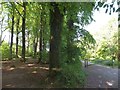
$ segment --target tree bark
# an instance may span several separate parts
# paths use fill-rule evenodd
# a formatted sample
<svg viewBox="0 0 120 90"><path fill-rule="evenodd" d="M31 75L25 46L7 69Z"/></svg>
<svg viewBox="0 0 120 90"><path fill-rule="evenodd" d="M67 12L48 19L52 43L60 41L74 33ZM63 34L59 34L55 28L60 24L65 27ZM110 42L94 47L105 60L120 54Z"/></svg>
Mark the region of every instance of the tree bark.
<svg viewBox="0 0 120 90"><path fill-rule="evenodd" d="M25 58L25 27L26 23L25 25L26 17L26 6L27 2L23 2L23 11L22 24L22 58L24 62L26 61Z"/></svg>
<svg viewBox="0 0 120 90"><path fill-rule="evenodd" d="M16 58L18 58L18 38L19 30L18 32L19 26L20 16L17 20L16 31Z"/></svg>
<svg viewBox="0 0 120 90"><path fill-rule="evenodd" d="M118 67L120 70L120 24L118 27L118 53L117 57L118 61Z"/></svg>
<svg viewBox="0 0 120 90"><path fill-rule="evenodd" d="M40 23L40 31L39 44L39 59L38 63L41 63L42 61L42 48L43 50L42 45L43 32L43 27L42 23L43 23L42 13L41 11L41 15L39 16L41 16Z"/></svg>
<svg viewBox="0 0 120 90"><path fill-rule="evenodd" d="M28 40L27 51L29 54L29 35L30 31L28 31L27 35L28 33L27 40Z"/></svg>
<svg viewBox="0 0 120 90"><path fill-rule="evenodd" d="M49 61L49 72L50 76L55 76L56 74L56 72L54 72L54 69L60 68L60 50L61 36L62 28L63 20L63 16L60 12L58 5L59 4L54 3L56 2L51 2L51 7L53 7L53 10L50 10L50 46Z"/></svg>
<svg viewBox="0 0 120 90"><path fill-rule="evenodd" d="M12 19L12 24L11 33L11 37L10 50L10 61L12 58L12 49L13 43L13 39L14 27L14 10L13 8Z"/></svg>
<svg viewBox="0 0 120 90"><path fill-rule="evenodd" d="M4 42L4 38L2 41L3 32L2 28L3 30L3 24L4 18L3 16L1 23L1 29L0 40L0 45L1 47L3 40Z"/></svg>
<svg viewBox="0 0 120 90"><path fill-rule="evenodd" d="M41 26L40 32L39 45L39 64L42 60L42 28Z"/></svg>
<svg viewBox="0 0 120 90"><path fill-rule="evenodd" d="M37 48L38 43L37 45L38 42L38 34L37 36L34 40L34 58L36 58Z"/></svg>
<svg viewBox="0 0 120 90"><path fill-rule="evenodd" d="M42 45L43 48L43 51L47 50L46 49L46 45L44 37L45 39L45 22L43 27L44 27L43 33L42 31L43 35L43 40L42 38L43 43L43 47Z"/></svg>
<svg viewBox="0 0 120 90"><path fill-rule="evenodd" d="M34 53L33 57L35 58L35 38L34 36L33 43L33 55Z"/></svg>
<svg viewBox="0 0 120 90"><path fill-rule="evenodd" d="M67 39L67 63L73 62L72 61L72 50L71 52L72 46L72 34L71 36L73 29L73 20L71 19L69 19L67 23L68 28Z"/></svg>

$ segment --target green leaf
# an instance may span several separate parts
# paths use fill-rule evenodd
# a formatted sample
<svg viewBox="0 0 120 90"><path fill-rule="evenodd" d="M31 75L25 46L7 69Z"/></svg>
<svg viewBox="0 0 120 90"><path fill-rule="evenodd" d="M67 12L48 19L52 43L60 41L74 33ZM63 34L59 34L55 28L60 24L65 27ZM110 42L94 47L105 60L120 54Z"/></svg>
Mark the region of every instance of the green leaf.
<svg viewBox="0 0 120 90"><path fill-rule="evenodd" d="M99 8L97 8L97 11L99 11Z"/></svg>
<svg viewBox="0 0 120 90"><path fill-rule="evenodd" d="M115 7L113 7L113 12L115 12Z"/></svg>
<svg viewBox="0 0 120 90"><path fill-rule="evenodd" d="M116 11L116 12L120 12L120 8L119 7Z"/></svg>
<svg viewBox="0 0 120 90"><path fill-rule="evenodd" d="M113 4L111 4L110 6L112 9L113 5Z"/></svg>
<svg viewBox="0 0 120 90"><path fill-rule="evenodd" d="M105 13L109 12L108 11L108 9L106 9Z"/></svg>
<svg viewBox="0 0 120 90"><path fill-rule="evenodd" d="M108 5L106 4L102 7L104 8Z"/></svg>
<svg viewBox="0 0 120 90"><path fill-rule="evenodd" d="M111 15L111 11L110 9L109 15Z"/></svg>
<svg viewBox="0 0 120 90"><path fill-rule="evenodd" d="M105 3L99 2L98 1L98 6L101 7L103 7L101 6Z"/></svg>
<svg viewBox="0 0 120 90"><path fill-rule="evenodd" d="M119 6L120 2L120 1L118 1L117 3Z"/></svg>

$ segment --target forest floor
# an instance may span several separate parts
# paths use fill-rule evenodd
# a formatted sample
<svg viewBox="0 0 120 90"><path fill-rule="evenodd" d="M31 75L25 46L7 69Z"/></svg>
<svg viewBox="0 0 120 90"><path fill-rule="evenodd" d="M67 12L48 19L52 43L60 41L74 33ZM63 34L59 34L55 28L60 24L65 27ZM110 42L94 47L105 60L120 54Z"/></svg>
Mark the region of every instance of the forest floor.
<svg viewBox="0 0 120 90"><path fill-rule="evenodd" d="M52 87L52 85L54 81L55 80L51 80L51 83L50 81L49 83L50 80L48 80L48 65L46 64L37 64L34 62L32 61L31 63L30 61L26 63L23 63L19 61L2 61L2 88L39 88Z"/></svg>
<svg viewBox="0 0 120 90"><path fill-rule="evenodd" d="M55 79L53 78L52 80L48 80L48 71L49 69L47 64L37 64L34 62L29 60L29 62L23 63L17 60L18 61L2 61L2 88L47 88L45 87L52 88L52 87L54 88ZM99 65L91 65L86 68L84 68L84 69L88 76L87 77L87 81L85 87L86 88L117 88L118 86L118 69L114 68L111 68ZM60 86L57 87L60 88Z"/></svg>

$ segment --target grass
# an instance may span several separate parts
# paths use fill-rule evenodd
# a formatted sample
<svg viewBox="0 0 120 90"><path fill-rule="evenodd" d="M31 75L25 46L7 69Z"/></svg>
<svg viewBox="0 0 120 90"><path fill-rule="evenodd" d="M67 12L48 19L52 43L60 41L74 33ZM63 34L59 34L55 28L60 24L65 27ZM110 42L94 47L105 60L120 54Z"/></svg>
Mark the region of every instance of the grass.
<svg viewBox="0 0 120 90"><path fill-rule="evenodd" d="M118 61L114 61L114 64L112 60L106 60L98 59L94 59L90 61L93 63L98 64L111 67L118 67L119 65Z"/></svg>

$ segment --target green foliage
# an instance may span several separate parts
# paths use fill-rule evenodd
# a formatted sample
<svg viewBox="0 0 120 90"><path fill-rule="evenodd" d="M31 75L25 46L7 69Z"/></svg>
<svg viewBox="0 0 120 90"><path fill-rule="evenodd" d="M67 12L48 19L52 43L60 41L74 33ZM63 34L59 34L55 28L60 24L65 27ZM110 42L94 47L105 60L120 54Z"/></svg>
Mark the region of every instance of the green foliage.
<svg viewBox="0 0 120 90"><path fill-rule="evenodd" d="M2 43L2 45L0 49L2 50L0 50L2 53L2 59L9 58L9 52L10 54L9 45L6 43Z"/></svg>
<svg viewBox="0 0 120 90"><path fill-rule="evenodd" d="M94 2L86 2L88 3L82 2L71 2L64 2L66 3L54 2L57 4L60 11L64 17L63 27L59 27L63 30L61 35L62 39L61 46L61 50L60 55L61 53L60 64L60 68L62 68L62 70L59 76L63 83L64 80L65 86L70 87L75 87L81 85L81 88L84 83L85 79L85 74L82 69L80 59L90 57L90 53L87 54L87 49L90 48L90 50L92 46L95 42L94 38L92 36L89 32L84 29L84 26L88 24L93 20L92 15L92 11L95 4ZM39 42L40 36L40 32L42 29L42 40L44 40L45 41L41 44L46 46L44 50L42 50L42 58L43 62L45 62L49 60L49 52L45 50L48 43L48 48L49 46L49 39L51 39L50 33L50 14L49 10L51 10L54 8L52 7L51 7L50 3L40 3L37 2L33 3L28 3L26 7L26 30L24 31L29 32L29 41L26 37L26 42L30 41L29 42L29 45L30 49L28 53L26 50L26 56L34 57L33 56L34 47L33 49L34 40L38 37L38 41L36 40L35 42ZM22 2L20 3L7 3L6 5L8 10L7 10L10 15L10 19L11 19L11 14L12 8L11 6L12 4L15 9L15 23L19 15L20 19L19 31L21 34L21 29L23 14L23 8L21 5L24 3ZM74 28L74 24L72 29L70 28L68 28L68 22L69 20L72 21L72 24L76 22L82 26L82 28L79 27L79 29ZM6 47L3 46L4 49L7 55L2 55L8 57L9 53L9 45L8 48L5 44ZM21 47L19 47L19 55L21 55ZM13 54L15 54L15 48L13 45ZM37 57L39 57L39 53L37 51ZM86 4L87 6L89 8L86 8ZM81 34L82 34L82 36L78 36ZM70 60L68 59L70 56ZM55 17L56 19L58 18L56 17ZM10 20L9 22L11 24Z"/></svg>
<svg viewBox="0 0 120 90"><path fill-rule="evenodd" d="M119 5L119 3L116 2L119 2L120 1L114 0L110 1L112 2L107 2L107 0L105 2L100 0L97 1L99 2L96 2L96 5L94 9L97 9L99 12L99 10L101 7L106 8L106 9L105 13L109 13L111 16L111 13L118 12L119 10L119 8L116 8L115 5L117 3Z"/></svg>
<svg viewBox="0 0 120 90"><path fill-rule="evenodd" d="M105 59L107 60L101 59L97 58L99 59L94 59L90 61L94 62L92 63L99 64L112 67L119 67L119 61L118 60L114 60L114 61L110 59Z"/></svg>
<svg viewBox="0 0 120 90"><path fill-rule="evenodd" d="M116 57L117 51L117 46L113 45L111 45L107 43L103 42L105 43L102 43L102 44L98 51L97 52L98 56L102 58L100 59L112 59L113 55L114 56Z"/></svg>
<svg viewBox="0 0 120 90"><path fill-rule="evenodd" d="M9 58L10 57L9 53L10 54L9 44L5 42L3 42L1 46L0 47L1 47L0 50L2 54L2 59L4 60L5 58L5 60ZM16 46L17 45L13 44L12 53L13 51L13 58L17 57L16 56L15 54ZM18 55L21 55L21 46L18 46Z"/></svg>
<svg viewBox="0 0 120 90"><path fill-rule="evenodd" d="M47 63L49 63L49 59L48 61L49 56L49 52L47 51L43 51L42 54L42 62Z"/></svg>
<svg viewBox="0 0 120 90"><path fill-rule="evenodd" d="M63 81L64 87L69 88L79 87L83 87L85 82L85 76L86 78L85 72L83 72L81 65L81 63L78 59L78 61L72 64L68 64L66 63L62 66L62 70L59 76L59 79L62 83ZM82 86L79 86L80 85Z"/></svg>
<svg viewBox="0 0 120 90"><path fill-rule="evenodd" d="M2 59L5 60L3 59L8 59L10 56L10 51L8 43L3 42L0 49L1 49L2 55ZM15 56L15 46L13 44L13 50L12 48L13 52L13 59Z"/></svg>

